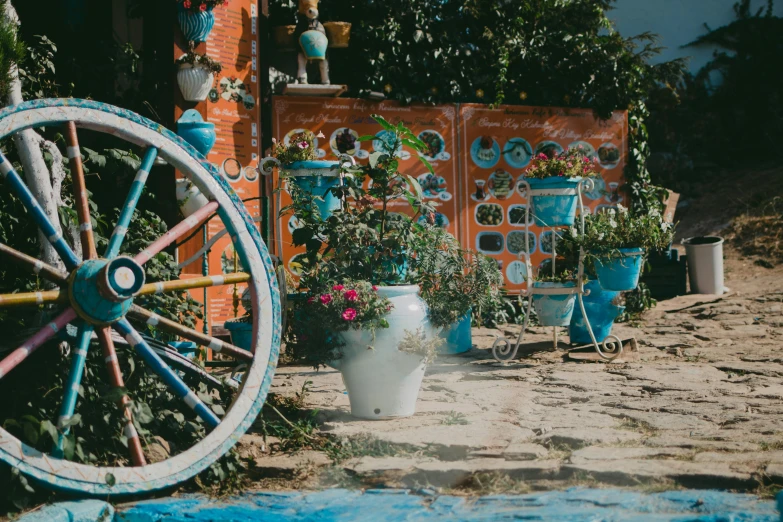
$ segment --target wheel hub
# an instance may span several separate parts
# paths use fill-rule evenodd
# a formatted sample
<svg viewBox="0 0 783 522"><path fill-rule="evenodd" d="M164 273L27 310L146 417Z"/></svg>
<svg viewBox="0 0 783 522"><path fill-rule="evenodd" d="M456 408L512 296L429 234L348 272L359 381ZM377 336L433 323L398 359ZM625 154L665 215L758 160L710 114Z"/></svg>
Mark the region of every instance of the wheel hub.
<svg viewBox="0 0 783 522"><path fill-rule="evenodd" d="M134 297L141 289L145 280L144 272L140 265L128 257L119 257L112 260L98 259L84 261L70 276L69 295L72 305L81 318L94 325L105 325L113 323L124 317L131 305Z"/></svg>

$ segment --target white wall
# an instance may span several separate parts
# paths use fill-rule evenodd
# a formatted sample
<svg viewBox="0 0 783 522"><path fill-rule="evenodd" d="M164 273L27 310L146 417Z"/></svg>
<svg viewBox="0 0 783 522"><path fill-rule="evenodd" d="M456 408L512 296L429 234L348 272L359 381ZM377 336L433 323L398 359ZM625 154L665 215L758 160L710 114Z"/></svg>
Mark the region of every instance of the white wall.
<svg viewBox="0 0 783 522"><path fill-rule="evenodd" d="M656 61L664 61L679 57L690 56L689 70L695 73L712 58L713 48L701 46L684 48L680 47L706 33L705 23L714 29L735 20L733 6L736 0L617 0L615 8L607 14L615 23L617 30L624 36L630 36L649 31L661 36L660 46L667 47ZM783 17L783 0L776 0L773 13ZM753 11L766 5L766 0L752 0Z"/></svg>

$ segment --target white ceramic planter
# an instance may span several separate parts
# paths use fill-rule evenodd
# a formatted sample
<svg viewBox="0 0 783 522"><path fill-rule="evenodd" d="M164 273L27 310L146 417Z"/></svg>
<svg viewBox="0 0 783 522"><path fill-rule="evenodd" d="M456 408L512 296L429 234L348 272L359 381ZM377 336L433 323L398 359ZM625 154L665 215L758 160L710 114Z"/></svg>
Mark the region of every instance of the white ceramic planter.
<svg viewBox="0 0 783 522"><path fill-rule="evenodd" d="M210 201L187 179L178 179L176 182L176 197L180 208L184 217L187 218L201 208L207 205Z"/></svg>
<svg viewBox="0 0 783 522"><path fill-rule="evenodd" d="M416 402L427 364L421 356L403 352L398 349L407 331L414 332L421 327L429 341L437 335L437 331L428 323L426 303L418 296L419 288L414 285L379 287L378 293L390 299L394 308L386 317L390 325L389 329L377 329L374 342L370 331L352 330L340 334L346 344L342 349L344 356L330 364L341 372L349 397L352 415L364 419L380 419L412 416L415 412Z"/></svg>
<svg viewBox="0 0 783 522"><path fill-rule="evenodd" d="M205 101L214 81L214 74L210 72L202 66L198 65L194 66L190 64L182 64L177 74L177 78L178 84L185 100L193 102Z"/></svg>

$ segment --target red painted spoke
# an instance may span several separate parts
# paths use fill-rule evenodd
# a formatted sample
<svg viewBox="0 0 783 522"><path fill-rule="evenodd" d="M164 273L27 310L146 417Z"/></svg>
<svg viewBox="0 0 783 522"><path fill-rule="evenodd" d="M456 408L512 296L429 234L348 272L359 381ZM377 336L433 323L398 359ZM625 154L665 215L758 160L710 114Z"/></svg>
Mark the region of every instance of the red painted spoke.
<svg viewBox="0 0 783 522"><path fill-rule="evenodd" d="M142 265L157 254L181 237L188 233L197 226L210 215L217 210L219 206L217 202L212 201L178 224L149 246L136 256L135 260L138 264Z"/></svg>
<svg viewBox="0 0 783 522"><path fill-rule="evenodd" d="M212 350L217 353L223 353L233 358L251 363L254 355L248 351L192 329L148 311L136 305L133 305L129 311L130 316L142 321L151 326L157 327L180 336Z"/></svg>
<svg viewBox="0 0 783 522"><path fill-rule="evenodd" d="M96 259L97 255L91 222L89 204L78 138L75 124L70 120L66 125L66 133L67 151L70 163L75 201L75 205L80 225L80 234L82 246L82 253L83 259Z"/></svg>
<svg viewBox="0 0 783 522"><path fill-rule="evenodd" d="M40 275L53 282L62 284L66 282L68 277L66 273L59 270L33 257L12 248L4 244L0 243L0 254L12 260L18 264L26 266L33 272Z"/></svg>
<svg viewBox="0 0 783 522"><path fill-rule="evenodd" d="M102 350L111 383L116 388L124 388L125 384L123 379L110 329L108 326L97 330L97 334ZM124 429L124 433L128 441L128 446L131 456L131 460L135 466L145 466L146 462L139 437L132 420L132 413L130 409L130 398L124 393L119 402L126 420L126 424Z"/></svg>
<svg viewBox="0 0 783 522"><path fill-rule="evenodd" d="M27 340L18 348L5 357L0 363L0 378L4 377L14 368L23 361L39 347L56 334L60 330L77 317L76 311L71 308L62 313Z"/></svg>

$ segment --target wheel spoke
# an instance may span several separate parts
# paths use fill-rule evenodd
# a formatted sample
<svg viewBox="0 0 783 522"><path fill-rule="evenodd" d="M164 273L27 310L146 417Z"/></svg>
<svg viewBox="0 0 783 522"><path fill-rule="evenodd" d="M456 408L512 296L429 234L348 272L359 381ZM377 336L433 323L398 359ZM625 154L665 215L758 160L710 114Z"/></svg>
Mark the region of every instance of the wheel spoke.
<svg viewBox="0 0 783 522"><path fill-rule="evenodd" d="M246 273L234 273L221 276L207 276L195 278L166 281L146 284L140 288L139 295L159 294L161 293L179 291L224 285L237 284L248 282L252 277Z"/></svg>
<svg viewBox="0 0 783 522"><path fill-rule="evenodd" d="M59 458L63 458L63 451L64 441L70 430L69 422L73 416L79 394L79 389L83 377L87 354L93 330L93 326L83 321L79 327L78 333L77 346L72 358L71 367L65 387L65 391L57 424L58 432L58 439L53 450L53 455Z"/></svg>
<svg viewBox="0 0 783 522"><path fill-rule="evenodd" d="M248 351L210 336L191 329L156 314L148 311L134 304L129 311L129 315L137 319L145 321L149 325L157 327L185 338L202 346L207 347L218 353L223 353L237 359L248 362L252 361L253 357L252 353Z"/></svg>
<svg viewBox="0 0 783 522"><path fill-rule="evenodd" d="M124 388L125 385L117 357L114 343L111 337L111 332L109 327L105 327L98 330L97 334L102 350L111 383L116 388ZM145 466L146 462L139 437L132 420L132 413L130 407L130 400L127 394L123 394L118 404L123 410L126 422L124 433L128 441L128 446L131 456L131 460L135 466Z"/></svg>
<svg viewBox="0 0 783 522"><path fill-rule="evenodd" d="M67 281L67 274L39 260L12 248L4 244L0 243L0 255L3 255L20 264L28 267L36 274L40 274L45 278L53 282L63 284Z"/></svg>
<svg viewBox="0 0 783 522"><path fill-rule="evenodd" d="M5 357L0 363L0 378L4 377L14 368L23 361L39 347L57 333L61 329L77 317L76 313L73 309L69 309L62 313L27 340L18 348Z"/></svg>
<svg viewBox="0 0 783 522"><path fill-rule="evenodd" d="M150 245L135 257L135 261L142 265L175 241L189 232L220 207L217 202L212 201L180 223L179 223Z"/></svg>
<svg viewBox="0 0 783 522"><path fill-rule="evenodd" d="M97 258L97 255L91 221L88 196L86 186L81 155L75 122L69 121L66 125L66 133L67 153L71 169L76 211L79 219L82 250L82 256L84 260Z"/></svg>
<svg viewBox="0 0 783 522"><path fill-rule="evenodd" d="M76 268L81 261L65 241L62 235L49 219L40 205L13 167L10 161L0 151L0 177L5 179L30 213L38 226L52 245L69 270Z"/></svg>
<svg viewBox="0 0 783 522"><path fill-rule="evenodd" d="M0 308L4 308L16 306L37 305L56 302L67 302L67 295L60 290L53 290L51 291L30 292L9 294L0 294Z"/></svg>
<svg viewBox="0 0 783 522"><path fill-rule="evenodd" d="M150 347L125 318L112 325L141 356L156 374L161 378L174 394L178 396L205 422L212 428L216 427L220 422L218 418L187 386L174 371L169 368L165 363Z"/></svg>
<svg viewBox="0 0 783 522"><path fill-rule="evenodd" d="M145 185L149 173L157 156L158 149L154 147L149 147L146 152L140 167L132 184L107 248L104 257L107 259L112 259L118 255L134 212Z"/></svg>

